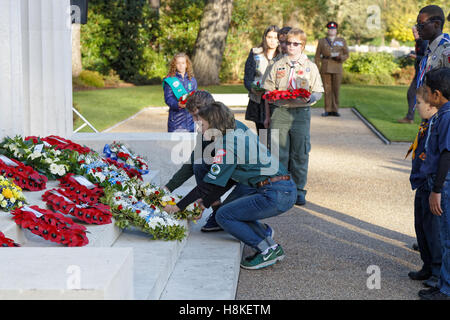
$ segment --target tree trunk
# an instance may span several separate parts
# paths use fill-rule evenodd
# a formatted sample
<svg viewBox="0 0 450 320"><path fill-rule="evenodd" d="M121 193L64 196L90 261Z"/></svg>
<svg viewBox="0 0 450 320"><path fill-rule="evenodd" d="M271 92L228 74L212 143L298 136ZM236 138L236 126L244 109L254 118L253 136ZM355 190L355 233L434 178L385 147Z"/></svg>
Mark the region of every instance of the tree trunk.
<svg viewBox="0 0 450 320"><path fill-rule="evenodd" d="M233 4L233 0L208 0L204 10L194 50L193 65L195 76L199 85L216 85L220 84L219 75L223 53L225 49L227 35L231 19Z"/></svg>
<svg viewBox="0 0 450 320"><path fill-rule="evenodd" d="M80 46L80 31L81 25L76 23L75 23L73 24L72 25L72 77L78 77L80 74L82 70L81 47Z"/></svg>

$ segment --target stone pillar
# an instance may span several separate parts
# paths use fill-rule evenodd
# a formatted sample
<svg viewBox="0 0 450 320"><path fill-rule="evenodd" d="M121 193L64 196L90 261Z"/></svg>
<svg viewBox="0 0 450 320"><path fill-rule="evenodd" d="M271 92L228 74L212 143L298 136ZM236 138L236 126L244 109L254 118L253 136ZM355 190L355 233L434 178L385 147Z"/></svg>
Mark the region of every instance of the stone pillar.
<svg viewBox="0 0 450 320"><path fill-rule="evenodd" d="M0 0L0 95L0 138L6 135L23 134L23 128L22 124L24 111L23 94L22 63L21 29L20 8L20 1Z"/></svg>
<svg viewBox="0 0 450 320"><path fill-rule="evenodd" d="M70 136L73 130L72 117L71 46L70 0L0 0L0 41L2 49L0 53L0 137L7 135L12 136L18 134L25 135L38 135L43 136L53 134L64 136Z"/></svg>

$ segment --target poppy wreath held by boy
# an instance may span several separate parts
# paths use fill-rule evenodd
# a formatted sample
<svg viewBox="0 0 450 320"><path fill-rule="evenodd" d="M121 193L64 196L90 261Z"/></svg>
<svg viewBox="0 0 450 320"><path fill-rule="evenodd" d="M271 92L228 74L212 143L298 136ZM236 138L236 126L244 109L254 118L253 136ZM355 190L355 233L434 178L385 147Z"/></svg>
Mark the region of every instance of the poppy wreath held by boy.
<svg viewBox="0 0 450 320"><path fill-rule="evenodd" d="M109 206L100 203L90 204L78 204L70 199L71 194L67 193L65 189L52 189L43 194L42 198L46 203L48 207L58 212L65 214L69 214L84 222L91 224L102 225L111 223L112 214L111 214Z"/></svg>
<svg viewBox="0 0 450 320"><path fill-rule="evenodd" d="M40 174L31 167L25 165L17 160L8 158L0 154L0 174L10 179L17 185L21 188L26 190L33 191L37 191L41 190L46 189L46 183L49 179L45 176Z"/></svg>
<svg viewBox="0 0 450 320"><path fill-rule="evenodd" d="M59 213L40 208L37 206L23 206L25 207L18 208L12 212L13 218L16 224L25 229L29 230L33 233L49 241L69 246L70 247L79 247L87 245L89 241L86 235L86 227L74 223L73 220Z"/></svg>
<svg viewBox="0 0 450 320"><path fill-rule="evenodd" d="M311 94L308 90L300 88L301 89L285 90L276 90L268 92L262 96L266 100L273 101L282 100L302 98L309 99L311 95Z"/></svg>
<svg viewBox="0 0 450 320"><path fill-rule="evenodd" d="M1 231L0 234L0 247L20 247L20 244L13 242L15 241L11 239L6 237Z"/></svg>

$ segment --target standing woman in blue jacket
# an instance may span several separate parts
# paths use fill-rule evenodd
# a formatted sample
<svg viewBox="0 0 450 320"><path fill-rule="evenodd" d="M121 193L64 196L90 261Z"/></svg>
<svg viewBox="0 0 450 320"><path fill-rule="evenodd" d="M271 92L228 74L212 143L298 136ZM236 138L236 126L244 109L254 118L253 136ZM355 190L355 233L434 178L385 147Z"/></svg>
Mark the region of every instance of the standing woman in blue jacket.
<svg viewBox="0 0 450 320"><path fill-rule="evenodd" d="M170 63L169 72L163 83L165 103L169 106L168 128L168 132L194 132L194 122L192 117L185 108L185 102L188 95L197 89L197 82L194 76L192 64L188 56L184 53L179 53L175 55Z"/></svg>

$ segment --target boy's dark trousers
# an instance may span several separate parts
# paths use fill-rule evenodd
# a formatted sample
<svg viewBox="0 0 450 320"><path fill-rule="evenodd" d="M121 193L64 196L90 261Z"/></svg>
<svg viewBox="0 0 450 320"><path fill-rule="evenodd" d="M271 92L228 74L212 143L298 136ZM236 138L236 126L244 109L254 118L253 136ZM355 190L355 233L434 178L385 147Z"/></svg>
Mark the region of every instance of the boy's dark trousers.
<svg viewBox="0 0 450 320"><path fill-rule="evenodd" d="M417 240L421 258L423 262L423 270L431 272L433 276L439 278L442 260L442 255L440 239L440 234L439 217L432 214L429 205L429 201L430 191L422 186L417 189L415 196L414 206L415 224L415 228Z"/></svg>

